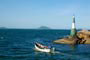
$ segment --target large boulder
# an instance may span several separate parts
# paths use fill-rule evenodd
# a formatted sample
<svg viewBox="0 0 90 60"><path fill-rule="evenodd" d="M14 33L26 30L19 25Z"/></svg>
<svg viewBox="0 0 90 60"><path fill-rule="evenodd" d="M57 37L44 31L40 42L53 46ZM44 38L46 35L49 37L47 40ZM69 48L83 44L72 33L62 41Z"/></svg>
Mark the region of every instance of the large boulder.
<svg viewBox="0 0 90 60"><path fill-rule="evenodd" d="M77 31L77 36L80 38L82 38L87 41L83 44L90 44L90 31L86 30L82 30L78 32ZM70 36L69 36L66 38L59 39L54 41L54 43L61 44L73 44L74 42L74 38L73 38Z"/></svg>

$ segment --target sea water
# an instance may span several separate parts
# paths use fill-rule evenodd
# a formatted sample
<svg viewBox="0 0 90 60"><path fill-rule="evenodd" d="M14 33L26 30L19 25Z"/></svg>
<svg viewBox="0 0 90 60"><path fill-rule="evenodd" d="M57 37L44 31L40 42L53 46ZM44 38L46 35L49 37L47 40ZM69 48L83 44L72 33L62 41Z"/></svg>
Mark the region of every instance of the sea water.
<svg viewBox="0 0 90 60"><path fill-rule="evenodd" d="M70 30L50 30L52 29L48 30L40 30L36 29L38 30L34 29L0 29L0 60L90 60L90 46L89 44L83 45L83 44L76 46L73 47L73 46L65 44L54 44L53 41L66 36L70 34ZM51 54L49 53L37 52L34 50L34 46L35 42L37 42L43 44L47 46L51 46L55 48L59 53Z"/></svg>

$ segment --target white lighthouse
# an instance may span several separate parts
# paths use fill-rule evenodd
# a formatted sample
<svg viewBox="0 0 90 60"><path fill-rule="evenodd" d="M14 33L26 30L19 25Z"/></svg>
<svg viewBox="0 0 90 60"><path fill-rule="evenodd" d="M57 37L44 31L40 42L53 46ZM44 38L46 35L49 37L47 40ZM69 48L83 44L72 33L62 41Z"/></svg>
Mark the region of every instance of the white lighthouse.
<svg viewBox="0 0 90 60"><path fill-rule="evenodd" d="M73 37L76 36L77 30L76 32L75 20L75 16L73 16L72 27L70 35L71 36Z"/></svg>

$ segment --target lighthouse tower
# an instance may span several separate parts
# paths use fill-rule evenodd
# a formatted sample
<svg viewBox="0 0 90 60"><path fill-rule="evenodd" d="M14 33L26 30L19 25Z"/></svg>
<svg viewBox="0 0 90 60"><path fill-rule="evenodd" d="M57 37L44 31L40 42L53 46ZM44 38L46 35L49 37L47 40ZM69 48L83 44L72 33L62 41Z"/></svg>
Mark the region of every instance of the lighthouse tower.
<svg viewBox="0 0 90 60"><path fill-rule="evenodd" d="M75 16L73 16L72 27L70 35L72 37L76 36L77 33L75 23Z"/></svg>

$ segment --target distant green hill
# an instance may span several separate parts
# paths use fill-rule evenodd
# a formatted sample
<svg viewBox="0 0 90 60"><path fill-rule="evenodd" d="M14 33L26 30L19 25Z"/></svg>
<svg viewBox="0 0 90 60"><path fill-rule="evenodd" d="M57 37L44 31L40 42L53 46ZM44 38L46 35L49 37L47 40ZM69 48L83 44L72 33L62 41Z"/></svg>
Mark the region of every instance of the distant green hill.
<svg viewBox="0 0 90 60"><path fill-rule="evenodd" d="M39 27L39 29L50 29L50 28L46 26L43 26Z"/></svg>

